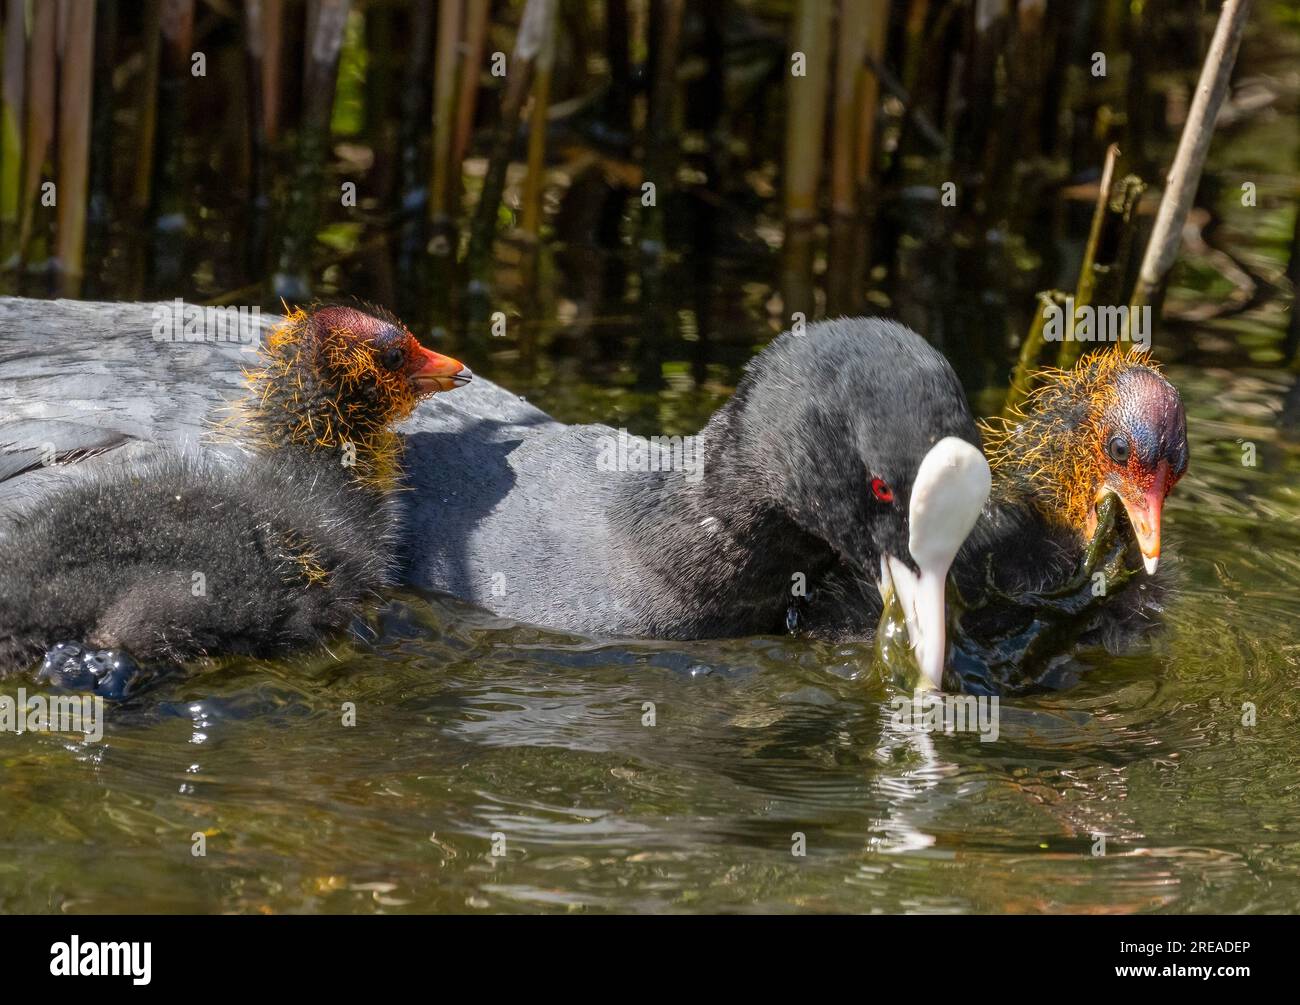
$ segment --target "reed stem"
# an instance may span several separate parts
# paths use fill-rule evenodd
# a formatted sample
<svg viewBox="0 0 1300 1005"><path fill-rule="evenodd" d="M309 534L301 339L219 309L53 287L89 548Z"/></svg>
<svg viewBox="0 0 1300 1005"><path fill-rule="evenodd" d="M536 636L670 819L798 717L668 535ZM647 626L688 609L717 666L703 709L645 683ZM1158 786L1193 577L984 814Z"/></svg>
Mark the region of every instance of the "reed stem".
<svg viewBox="0 0 1300 1005"><path fill-rule="evenodd" d="M1045 345L1044 330L1049 310L1064 308L1066 296L1061 291L1039 292L1036 297L1036 311L1028 333L1022 343L1018 360L1002 410L1002 415L1009 418L1015 415L1033 390L1034 374L1040 369L1040 362Z"/></svg>
<svg viewBox="0 0 1300 1005"><path fill-rule="evenodd" d="M796 64L792 61L785 67L787 100L784 173L785 215L788 224L807 224L817 216L817 194L822 161L827 88L829 75L832 7L820 0L798 0L791 42L791 56L802 56L802 74L793 73Z"/></svg>
<svg viewBox="0 0 1300 1005"><path fill-rule="evenodd" d="M464 9L463 0L439 0L433 106L433 135L429 211L431 221L437 226L446 227L453 214L453 191L460 183L460 163L453 164L453 146L456 126L458 53Z"/></svg>
<svg viewBox="0 0 1300 1005"><path fill-rule="evenodd" d="M87 1L67 5L62 51L58 135L58 201L56 243L56 255L63 273L69 277L80 277L83 272L89 168L89 149L94 61L95 2ZM75 285L63 292L75 293Z"/></svg>
<svg viewBox="0 0 1300 1005"><path fill-rule="evenodd" d="M558 10L557 4L553 9L551 22L546 26L546 38L537 59L533 89L533 100L530 118L527 173L522 200L522 231L532 239L539 238L541 222L541 202L544 185L546 140L549 104L555 49L556 17Z"/></svg>
<svg viewBox="0 0 1300 1005"><path fill-rule="evenodd" d="M1183 228L1198 186L1220 108L1226 94L1250 7L1250 0L1225 0L1201 72L1192 103L1166 183L1130 303L1130 316L1133 309L1150 304L1158 307L1161 289L1181 245Z"/></svg>
<svg viewBox="0 0 1300 1005"><path fill-rule="evenodd" d="M43 182L53 180L52 150L55 120L57 4L37 4L33 9L32 27L28 56L26 131L23 145L24 165L20 210L20 223L17 253L22 262L29 262L34 249L33 240L39 237L37 220L47 217L40 204ZM39 254L46 254L49 248L42 243Z"/></svg>
<svg viewBox="0 0 1300 1005"><path fill-rule="evenodd" d="M465 51L458 93L457 113L452 158L455 165L461 165L469 149L478 97L491 5L489 0L469 0L466 14Z"/></svg>
<svg viewBox="0 0 1300 1005"><path fill-rule="evenodd" d="M7 0L5 15L4 57L3 79L0 85L0 267L8 266L17 244L22 170L22 135L27 36L26 29L26 5L24 0Z"/></svg>
<svg viewBox="0 0 1300 1005"><path fill-rule="evenodd" d="M527 0L507 72L507 86L501 103L499 119L493 136L487 172L472 224L468 259L471 275L479 276L487 263L496 231L497 214L503 192L512 143L517 132L523 106L531 87L534 65L544 44L548 25L553 22L557 0Z"/></svg>

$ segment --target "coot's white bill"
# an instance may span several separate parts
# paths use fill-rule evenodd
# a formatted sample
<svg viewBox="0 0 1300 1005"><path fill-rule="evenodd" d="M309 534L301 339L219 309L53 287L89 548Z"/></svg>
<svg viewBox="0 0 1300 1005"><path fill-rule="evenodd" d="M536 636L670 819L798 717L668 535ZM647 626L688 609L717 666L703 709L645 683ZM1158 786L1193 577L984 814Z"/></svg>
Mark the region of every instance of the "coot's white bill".
<svg viewBox="0 0 1300 1005"><path fill-rule="evenodd" d="M945 591L947 573L956 554L973 527L989 495L992 475L984 455L967 441L947 436L932 447L920 464L913 486L909 512L909 552L919 572L915 572L897 556L882 555L879 588L884 599L890 586L898 596L920 670L933 688L940 689L946 656Z"/></svg>

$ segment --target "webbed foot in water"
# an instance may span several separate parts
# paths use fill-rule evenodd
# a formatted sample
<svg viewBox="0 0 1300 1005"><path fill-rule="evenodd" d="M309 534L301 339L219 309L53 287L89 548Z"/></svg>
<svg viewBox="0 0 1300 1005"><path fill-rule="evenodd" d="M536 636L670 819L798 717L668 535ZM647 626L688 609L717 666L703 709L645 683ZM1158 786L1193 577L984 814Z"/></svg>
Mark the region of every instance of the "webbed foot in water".
<svg viewBox="0 0 1300 1005"><path fill-rule="evenodd" d="M57 644L48 651L36 678L38 683L47 683L66 690L85 691L114 700L125 699L142 679L142 669L124 649L92 650L78 643L66 642Z"/></svg>

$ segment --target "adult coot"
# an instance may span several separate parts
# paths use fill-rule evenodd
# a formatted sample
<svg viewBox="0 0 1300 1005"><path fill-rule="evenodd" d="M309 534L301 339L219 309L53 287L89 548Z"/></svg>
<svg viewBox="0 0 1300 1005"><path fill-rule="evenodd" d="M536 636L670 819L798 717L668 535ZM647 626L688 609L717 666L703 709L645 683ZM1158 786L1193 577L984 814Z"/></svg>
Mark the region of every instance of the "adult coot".
<svg viewBox="0 0 1300 1005"><path fill-rule="evenodd" d="M60 684L120 695L134 674L134 662L182 661L218 653L268 655L320 640L350 623L367 597L392 581L396 515L392 497L398 476L399 439L389 426L409 415L421 397L468 382L469 372L456 360L425 350L399 322L343 306L290 314L262 345L244 406L228 418L225 431L256 451L234 465L190 450L166 450L145 463L78 465L82 476L54 488L37 503L9 514L0 547L0 671L22 669L45 652L42 676ZM11 442L9 480L22 476L21 460L32 450L54 450L52 439ZM20 381L34 379L11 370L22 330L5 330L6 375ZM57 416L82 377L73 368L63 392L47 405ZM41 424L9 414L5 425L41 436ZM37 339L26 348L29 357L60 348ZM69 436L67 421L52 417L48 435ZM175 351L162 343L140 342L137 353ZM169 398L171 383L158 383L151 393ZM97 405L111 409L117 404L105 396ZM107 429L110 440L126 434Z"/></svg>
<svg viewBox="0 0 1300 1005"><path fill-rule="evenodd" d="M448 409L445 429L414 431L409 437L409 479L413 488L409 580L423 587L448 591L515 619L592 633L683 639L781 632L797 624L800 607L828 581L874 587L889 578L903 599L913 644L928 678L937 685L944 660L944 582L948 566L987 497L990 476L961 386L948 363L916 333L887 320L858 318L822 322L780 336L750 363L731 398L696 436L646 442L604 425L564 426L540 418L530 426L486 422ZM881 606L868 592L855 616L869 629Z"/></svg>

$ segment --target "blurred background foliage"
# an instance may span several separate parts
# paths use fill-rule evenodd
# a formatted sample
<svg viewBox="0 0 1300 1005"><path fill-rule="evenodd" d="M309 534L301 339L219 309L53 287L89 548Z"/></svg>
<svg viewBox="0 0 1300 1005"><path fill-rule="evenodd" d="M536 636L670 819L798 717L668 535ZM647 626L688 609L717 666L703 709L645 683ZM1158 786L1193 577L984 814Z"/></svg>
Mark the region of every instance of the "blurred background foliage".
<svg viewBox="0 0 1300 1005"><path fill-rule="evenodd" d="M1107 146L1120 146L1117 174L1146 182L1125 247L1109 248L1116 287L1128 289L1219 7L1208 0L718 0L701 6L666 0L5 0L0 168L0 285L8 292L106 299L169 298L256 304L354 298L390 306L424 337L445 337L481 371L511 383L569 418L623 419L674 432L694 427L730 389L740 366L766 340L802 316L887 312L921 330L951 357L969 388L993 410L1042 289L1074 290ZM1289 292L1289 282L1224 249L1224 217L1248 181L1256 188L1249 226L1266 232L1294 276L1300 8L1286 0L1257 1L1168 303L1161 354L1183 358L1196 347L1178 324L1241 314ZM1295 328L1281 341L1233 350L1294 357Z"/></svg>

